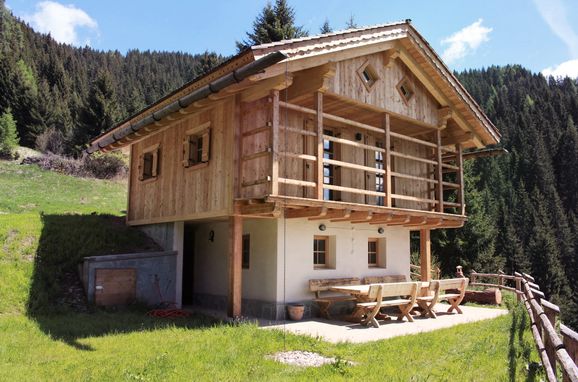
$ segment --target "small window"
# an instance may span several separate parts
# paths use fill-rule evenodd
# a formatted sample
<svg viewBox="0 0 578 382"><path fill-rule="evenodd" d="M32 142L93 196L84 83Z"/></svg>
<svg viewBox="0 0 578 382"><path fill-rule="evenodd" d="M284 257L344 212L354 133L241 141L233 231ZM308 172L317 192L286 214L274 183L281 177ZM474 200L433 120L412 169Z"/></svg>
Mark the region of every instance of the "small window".
<svg viewBox="0 0 578 382"><path fill-rule="evenodd" d="M368 91L371 91L379 79L379 77L375 69L366 61L358 70L357 72L362 82Z"/></svg>
<svg viewBox="0 0 578 382"><path fill-rule="evenodd" d="M407 78L403 78L397 85L397 89L403 101L407 104L413 96L414 94L413 88L410 82Z"/></svg>
<svg viewBox="0 0 578 382"><path fill-rule="evenodd" d="M374 239L370 238L369 240L368 238L368 266L371 267L377 267L378 265L378 239Z"/></svg>
<svg viewBox="0 0 578 382"><path fill-rule="evenodd" d="M242 268L245 269L249 269L250 267L250 235L248 234L244 234L242 240Z"/></svg>
<svg viewBox="0 0 578 382"><path fill-rule="evenodd" d="M313 263L315 268L323 268L327 267L328 251L328 236L315 236L313 246Z"/></svg>
<svg viewBox="0 0 578 382"><path fill-rule="evenodd" d="M143 181L157 178L159 173L159 145L155 145L147 148L142 153L139 158L139 180Z"/></svg>
<svg viewBox="0 0 578 382"><path fill-rule="evenodd" d="M183 142L183 165L186 167L195 167L201 164L209 162L210 154L210 123L206 123L186 132L186 136Z"/></svg>

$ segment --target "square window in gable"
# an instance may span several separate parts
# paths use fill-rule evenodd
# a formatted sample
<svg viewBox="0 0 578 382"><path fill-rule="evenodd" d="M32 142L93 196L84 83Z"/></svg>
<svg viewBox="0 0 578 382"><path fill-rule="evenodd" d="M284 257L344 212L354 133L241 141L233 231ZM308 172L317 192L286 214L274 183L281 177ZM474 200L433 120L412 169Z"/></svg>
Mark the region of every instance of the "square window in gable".
<svg viewBox="0 0 578 382"><path fill-rule="evenodd" d="M356 71L363 84L368 92L370 92L378 81L380 79L376 71L372 65L367 61Z"/></svg>
<svg viewBox="0 0 578 382"><path fill-rule="evenodd" d="M396 87L402 99L406 105L408 104L412 97L413 97L414 93L413 87L410 81L405 76L398 84Z"/></svg>

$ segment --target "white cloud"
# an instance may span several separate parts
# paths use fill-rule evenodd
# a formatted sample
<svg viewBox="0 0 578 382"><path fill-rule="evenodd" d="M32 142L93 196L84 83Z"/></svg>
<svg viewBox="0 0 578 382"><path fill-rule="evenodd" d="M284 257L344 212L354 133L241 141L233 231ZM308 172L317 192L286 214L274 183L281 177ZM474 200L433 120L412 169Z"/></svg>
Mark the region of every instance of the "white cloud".
<svg viewBox="0 0 578 382"><path fill-rule="evenodd" d="M562 1L560 0L533 0L541 16L555 35L561 39L566 45L572 57L578 57L578 36L573 29L572 26L567 17L567 11Z"/></svg>
<svg viewBox="0 0 578 382"><path fill-rule="evenodd" d="M448 64L456 61L472 53L484 42L489 41L489 34L494 29L482 26L483 20L480 18L475 22L441 41L441 45L449 45L442 54L442 58Z"/></svg>
<svg viewBox="0 0 578 382"><path fill-rule="evenodd" d="M90 43L90 39L85 37L81 39L79 36L79 29L86 30L97 33L98 29L98 23L84 11L71 4L65 5L52 1L42 1L36 4L36 12L30 15L22 15L23 19L29 23L36 30L42 33L50 33L53 38L58 42L75 45L84 45Z"/></svg>
<svg viewBox="0 0 578 382"><path fill-rule="evenodd" d="M578 78L578 59L573 59L575 60L570 60L562 63L554 67L549 67L542 70L542 74L547 77L549 76L558 77L565 77L567 76L571 78Z"/></svg>

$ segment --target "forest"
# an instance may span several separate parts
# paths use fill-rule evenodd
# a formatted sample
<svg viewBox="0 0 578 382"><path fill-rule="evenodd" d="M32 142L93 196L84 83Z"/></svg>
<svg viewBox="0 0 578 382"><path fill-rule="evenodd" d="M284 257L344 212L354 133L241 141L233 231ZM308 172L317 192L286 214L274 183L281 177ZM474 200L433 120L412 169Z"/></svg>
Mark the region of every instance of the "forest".
<svg viewBox="0 0 578 382"><path fill-rule="evenodd" d="M563 321L578 327L578 128L578 84L575 78L547 78L517 65L463 71L455 73L502 133L501 145L508 154L467 161L465 171L468 221L463 229L438 230L433 233L434 253L445 275L453 275L456 265L462 265L466 271L518 271L532 273L549 298L562 306ZM35 148L39 140L56 139L58 154L79 155L88 140L164 95L216 66L226 58L214 52L200 53L133 51L122 54L116 51L100 52L87 47L79 48L57 43L48 35L39 34L13 16L0 0L0 115L10 114L15 122L21 145ZM273 5L268 4L256 18L246 39L237 43L239 51L253 44L307 35L307 31L294 24L294 10L283 0L277 0ZM321 33L332 30L327 20L320 28ZM353 16L345 27L355 27Z"/></svg>

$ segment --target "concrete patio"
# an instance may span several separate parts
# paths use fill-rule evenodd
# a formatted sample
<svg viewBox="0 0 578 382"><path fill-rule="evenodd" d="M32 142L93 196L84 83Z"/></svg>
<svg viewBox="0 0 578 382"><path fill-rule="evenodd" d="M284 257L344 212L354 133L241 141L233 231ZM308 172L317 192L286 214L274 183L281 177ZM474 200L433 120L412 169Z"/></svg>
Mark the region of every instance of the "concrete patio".
<svg viewBox="0 0 578 382"><path fill-rule="evenodd" d="M406 335L428 332L457 325L495 318L509 313L506 309L496 309L467 306L460 306L464 314L445 313L450 306L445 304L438 304L435 309L438 317L434 319L414 316L414 322L392 320L380 321L380 328L367 327L354 323L336 320L327 320L319 318L295 322L291 321L275 322L258 322L263 329L273 329L286 331L295 334L320 337L329 342L336 343L341 342L360 343L381 340Z"/></svg>

